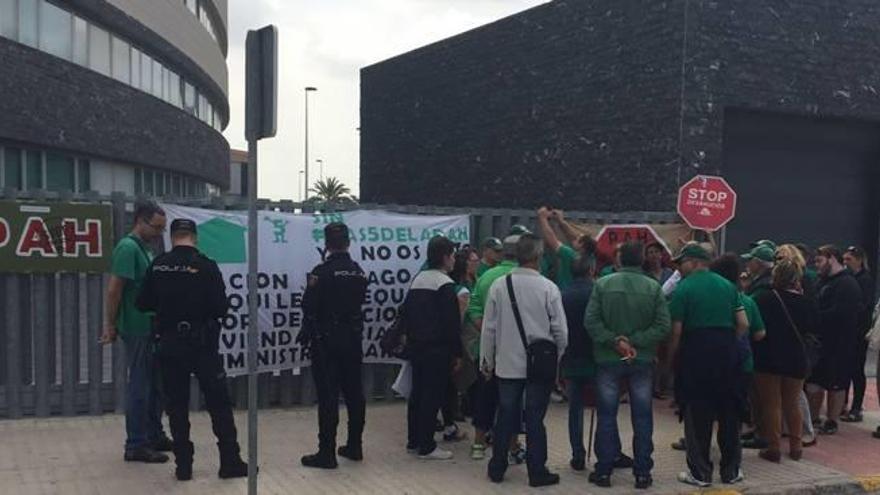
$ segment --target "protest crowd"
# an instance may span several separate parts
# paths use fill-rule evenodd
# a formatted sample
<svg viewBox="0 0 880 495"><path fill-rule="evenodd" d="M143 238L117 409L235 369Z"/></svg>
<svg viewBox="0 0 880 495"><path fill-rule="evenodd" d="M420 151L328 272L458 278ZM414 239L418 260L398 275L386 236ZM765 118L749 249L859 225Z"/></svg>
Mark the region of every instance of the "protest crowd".
<svg viewBox="0 0 880 495"><path fill-rule="evenodd" d="M470 459L487 462L488 480L501 484L510 465L526 464L530 487L559 484L560 476L547 468L548 441L544 421L552 396L567 401L572 470L586 471L590 451L597 457L588 481L598 487L611 487L615 470L631 470L637 490L652 487L654 401L671 397L681 422L682 439L669 447L687 453L677 481L700 488L710 487L717 479L710 455L714 430L721 455L717 480L729 486L743 481L742 449L757 449L765 462L780 463L784 455L795 462L824 435L836 435L841 422L863 421L866 354L880 342L880 325L876 325L874 284L864 249L755 241L746 253L719 253L710 233L694 233L695 239L682 239L671 254L664 243L625 242L616 246L612 260L600 257L596 240L556 210L538 209L537 234L518 224L503 239L485 238L476 250L437 235L428 242L424 267L414 278L394 324L382 338L382 349L404 361L395 388L407 398L407 451L422 461L441 461L454 458L443 442L471 441ZM167 463L166 450L175 453L178 480L192 478L193 449L186 410L188 391L177 386L194 373L205 395L221 457L220 478L245 477L248 466L241 461L228 395L219 382L216 320L227 308L223 283L215 264L196 250L197 226L190 220L176 220L170 227L173 250L153 260L147 244L165 232L165 213L150 203L136 206L134 229L115 249L102 341L124 340L129 362L125 461ZM304 325L296 342L310 349L319 404L318 452L301 458L305 467L335 469L338 456L359 462L364 458L363 431L368 424L361 382L361 311L368 279L349 254L350 234L345 224L333 223L324 228L327 257L309 276L303 300ZM633 435L631 456L625 453L616 418L622 403L630 407ZM163 433L158 398L158 377L162 377L173 439ZM336 447L340 393L348 410L347 443ZM595 436L585 437L585 412L589 408L597 414ZM149 350L158 335L157 353ZM469 417L472 429L461 426Z"/></svg>

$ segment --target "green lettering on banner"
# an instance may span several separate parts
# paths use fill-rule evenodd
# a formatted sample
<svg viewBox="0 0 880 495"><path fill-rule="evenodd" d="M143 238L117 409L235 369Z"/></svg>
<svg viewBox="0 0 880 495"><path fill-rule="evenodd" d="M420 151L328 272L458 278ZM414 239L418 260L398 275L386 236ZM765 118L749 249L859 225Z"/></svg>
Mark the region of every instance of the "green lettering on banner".
<svg viewBox="0 0 880 495"><path fill-rule="evenodd" d="M99 273L108 270L113 247L112 232L112 213L110 205L95 205L64 203L23 203L12 201L0 201L0 271L29 273L36 272L86 272Z"/></svg>

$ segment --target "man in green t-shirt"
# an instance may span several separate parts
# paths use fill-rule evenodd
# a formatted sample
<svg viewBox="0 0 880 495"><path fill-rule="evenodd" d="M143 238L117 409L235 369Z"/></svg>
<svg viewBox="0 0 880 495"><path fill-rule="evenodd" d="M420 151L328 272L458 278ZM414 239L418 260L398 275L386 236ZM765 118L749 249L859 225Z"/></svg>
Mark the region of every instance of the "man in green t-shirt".
<svg viewBox="0 0 880 495"><path fill-rule="evenodd" d="M503 244L498 238L494 237L485 238L481 246L481 259L478 267L476 271L476 276L478 280L485 272L494 267L503 259Z"/></svg>
<svg viewBox="0 0 880 495"><path fill-rule="evenodd" d="M670 305L672 324L671 352L673 356L678 352L678 367L676 377L677 400L684 416L688 469L679 475L679 481L702 488L711 486L713 472L710 454L713 424L718 421L718 442L722 453L721 478L725 484L734 484L743 481L739 433L741 413L745 402L741 385L742 367L737 337L746 334L749 325L738 289L731 282L709 270L710 254L698 245L686 245L675 260L683 277L673 295Z"/></svg>
<svg viewBox="0 0 880 495"><path fill-rule="evenodd" d="M580 255L595 256L596 244L590 235L578 233L564 218L564 213L560 210L551 210L543 206L537 212L537 222L539 232L545 243L546 253L545 258L542 263L542 274L554 281L561 290L566 288L573 282L572 265ZM551 224L551 219L557 224L571 244L565 244L560 240Z"/></svg>
<svg viewBox="0 0 880 495"><path fill-rule="evenodd" d="M153 256L147 244L163 236L166 226L166 214L155 202L140 202L135 205L134 224L131 232L120 240L113 252L111 269L105 302L105 316L101 343L112 344L120 336L124 344L128 366L128 381L126 395L126 427L127 437L124 456L125 461L152 463L163 463L168 461L168 456L160 452L171 450L171 441L162 429L160 401L158 395L158 370L153 355L152 316L137 310L136 301Z"/></svg>

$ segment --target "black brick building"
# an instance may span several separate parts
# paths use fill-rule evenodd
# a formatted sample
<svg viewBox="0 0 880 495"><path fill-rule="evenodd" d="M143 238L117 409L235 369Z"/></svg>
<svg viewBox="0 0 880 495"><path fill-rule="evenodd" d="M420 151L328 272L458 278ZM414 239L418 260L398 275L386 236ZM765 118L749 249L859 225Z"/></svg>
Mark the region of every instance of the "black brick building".
<svg viewBox="0 0 880 495"><path fill-rule="evenodd" d="M361 121L361 194L365 201L468 206L531 207L547 202L566 208L604 211L673 210L679 185L696 174L723 174L739 192L739 212L729 231L730 247L739 247L755 236L822 242L857 242L876 248L878 212L875 170L880 149L880 4L871 0L718 0L558 0L363 69Z"/></svg>

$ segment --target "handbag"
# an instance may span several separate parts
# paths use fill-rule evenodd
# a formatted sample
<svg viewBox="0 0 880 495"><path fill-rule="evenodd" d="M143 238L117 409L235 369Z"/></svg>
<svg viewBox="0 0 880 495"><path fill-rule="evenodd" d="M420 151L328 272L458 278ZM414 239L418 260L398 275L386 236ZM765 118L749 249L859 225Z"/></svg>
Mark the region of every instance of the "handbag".
<svg viewBox="0 0 880 495"><path fill-rule="evenodd" d="M521 316L516 299L511 275L506 275L506 282L507 288L518 330L524 347L526 351L527 365L527 380L536 383L552 383L556 380L558 365L558 350L555 342L547 339L538 339L530 344L527 340Z"/></svg>
<svg viewBox="0 0 880 495"><path fill-rule="evenodd" d="M386 331L379 341L379 348L386 354L399 359L408 359L407 346L407 329L406 327L403 306L401 306L398 311L396 318Z"/></svg>
<svg viewBox="0 0 880 495"><path fill-rule="evenodd" d="M786 305L777 290L774 289L773 292L780 304L784 312L789 323L793 329L804 350L807 362L808 371L811 371L816 365L820 359L822 344L815 335L811 334L804 335L800 332L799 328L795 323Z"/></svg>

